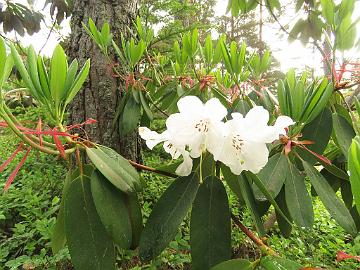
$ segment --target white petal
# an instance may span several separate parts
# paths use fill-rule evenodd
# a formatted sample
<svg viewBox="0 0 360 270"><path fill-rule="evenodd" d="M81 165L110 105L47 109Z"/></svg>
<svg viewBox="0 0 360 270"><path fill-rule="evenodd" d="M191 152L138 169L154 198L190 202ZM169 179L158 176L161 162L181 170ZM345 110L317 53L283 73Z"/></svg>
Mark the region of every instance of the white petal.
<svg viewBox="0 0 360 270"><path fill-rule="evenodd" d="M140 137L146 141L146 144L149 149L153 149L153 147L167 139L166 138L167 133L165 132L161 134L157 133L158 132L153 131L146 127L139 127L139 133Z"/></svg>
<svg viewBox="0 0 360 270"><path fill-rule="evenodd" d="M220 99L214 98L213 98L206 102L205 106L205 115L213 121L221 121L227 114L227 110L219 100Z"/></svg>
<svg viewBox="0 0 360 270"><path fill-rule="evenodd" d="M217 160L223 149L223 146L227 135L226 128L226 124L222 122L217 122L212 125L207 135L206 142L206 148L214 157Z"/></svg>
<svg viewBox="0 0 360 270"><path fill-rule="evenodd" d="M269 112L261 106L255 106L246 114L245 118L249 124L250 123L251 123L255 125L267 125L267 124L269 120Z"/></svg>
<svg viewBox="0 0 360 270"><path fill-rule="evenodd" d="M167 142L164 142L163 147L166 153L169 153L172 157L172 159L176 159L180 157L181 153L182 152L178 149L182 149L179 147L178 147L173 143L169 141L165 141ZM181 147L183 148L185 147Z"/></svg>
<svg viewBox="0 0 360 270"><path fill-rule="evenodd" d="M244 165L244 169L250 171L254 173L257 173L267 164L269 152L266 146L266 144L262 143L249 143L244 145L243 152L243 156L245 161Z"/></svg>
<svg viewBox="0 0 360 270"><path fill-rule="evenodd" d="M242 114L240 113L232 113L231 115L233 120L238 120L238 121L244 118Z"/></svg>
<svg viewBox="0 0 360 270"><path fill-rule="evenodd" d="M274 127L278 130L279 134L284 135L286 134L285 128L291 125L295 124L295 123L290 117L286 116L279 116L276 121L274 125Z"/></svg>
<svg viewBox="0 0 360 270"><path fill-rule="evenodd" d="M178 101L177 105L180 113L186 114L189 115L197 115L203 110L204 106L203 102L197 97L195 96L185 96Z"/></svg>
<svg viewBox="0 0 360 270"><path fill-rule="evenodd" d="M190 157L188 152L186 151L185 150L182 154L184 160L178 167L175 172L177 175L182 176L187 176L191 174L193 165L193 161Z"/></svg>

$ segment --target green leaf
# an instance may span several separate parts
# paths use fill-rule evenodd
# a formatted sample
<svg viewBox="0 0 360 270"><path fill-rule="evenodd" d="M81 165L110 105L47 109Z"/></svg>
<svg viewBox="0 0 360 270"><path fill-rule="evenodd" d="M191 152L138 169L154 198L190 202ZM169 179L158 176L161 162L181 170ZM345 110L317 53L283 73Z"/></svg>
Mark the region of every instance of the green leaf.
<svg viewBox="0 0 360 270"><path fill-rule="evenodd" d="M65 180L64 186L62 194L63 198L62 198L58 214L57 216L55 225L53 231L51 241L51 246L53 254L55 254L65 247L66 243L65 224L65 195L67 191L69 185L72 179L71 178L71 173L69 172Z"/></svg>
<svg viewBox="0 0 360 270"><path fill-rule="evenodd" d="M286 171L288 172L285 184L285 193L286 203L291 216L297 226L304 228L311 229L313 225L314 220L314 216L312 204L312 201L308 193L305 183L305 178L295 166L289 161L288 162L289 169Z"/></svg>
<svg viewBox="0 0 360 270"><path fill-rule="evenodd" d="M30 94L39 101L43 101L43 99L37 95L37 93L33 84L22 60L14 45L12 44L10 44L11 53L15 64L18 70L28 89Z"/></svg>
<svg viewBox="0 0 360 270"><path fill-rule="evenodd" d="M149 261L157 256L166 248L170 241L174 239L181 223L185 217L195 197L199 184L198 174L191 174L190 176L177 178L167 189L160 198L154 207L148 220L141 236L139 250L140 258L144 261Z"/></svg>
<svg viewBox="0 0 360 270"><path fill-rule="evenodd" d="M242 196L241 186L240 185L237 176L232 173L229 167L228 167L223 164L221 166L221 171L223 175L226 182L232 191L233 191L240 201L240 202L244 202L244 200Z"/></svg>
<svg viewBox="0 0 360 270"><path fill-rule="evenodd" d="M38 73L38 74L42 90L43 90L44 95L45 95L47 100L51 100L51 95L49 83L49 79L45 66L43 59L39 54L37 61Z"/></svg>
<svg viewBox="0 0 360 270"><path fill-rule="evenodd" d="M284 237L288 237L291 235L292 229L292 225L286 220L293 221L289 211L288 207L286 203L285 192L285 188L282 188L282 189L278 195L275 199L277 203L287 218L287 220L284 219L284 217L277 211L275 211L276 215L276 219L281 233Z"/></svg>
<svg viewBox="0 0 360 270"><path fill-rule="evenodd" d="M152 121L153 119L153 114L150 108L149 107L147 100L144 95L143 91L140 90L139 92L140 98L141 103L144 110L149 120Z"/></svg>
<svg viewBox="0 0 360 270"><path fill-rule="evenodd" d="M143 221L141 209L141 205L140 205L138 197L136 193L129 193L131 194L126 194L126 203L129 214L132 230L132 240L131 249L136 249L139 245L140 239L143 228Z"/></svg>
<svg viewBox="0 0 360 270"><path fill-rule="evenodd" d="M0 75L0 89L8 79L11 74L14 64L13 58L11 54L6 58L5 64L4 71L3 69L3 74L2 79Z"/></svg>
<svg viewBox="0 0 360 270"><path fill-rule="evenodd" d="M102 43L105 49L108 45L109 45L112 39L112 37L110 31L110 27L108 23L104 23L101 30L101 35Z"/></svg>
<svg viewBox="0 0 360 270"><path fill-rule="evenodd" d="M342 199L345 204L345 205L349 210L352 208L353 202L353 196L351 188L351 185L349 181L342 181L340 182L341 190L341 195Z"/></svg>
<svg viewBox="0 0 360 270"><path fill-rule="evenodd" d="M91 18L90 17L88 21L89 29L84 25L84 27L87 31L93 38L99 47L102 48L102 41L100 33L97 28L95 24Z"/></svg>
<svg viewBox="0 0 360 270"><path fill-rule="evenodd" d="M342 227L349 233L355 236L357 232L355 223L349 211L346 207L337 196L330 185L322 175L310 164L303 160L303 165L305 169L306 173L310 180L312 185L322 201L324 205L331 215L339 224Z"/></svg>
<svg viewBox="0 0 360 270"><path fill-rule="evenodd" d="M262 257L260 261L260 265L264 267L267 270L298 270L303 268L303 266L302 266L296 262L294 262L290 260L278 257L268 256L264 256L266 257Z"/></svg>
<svg viewBox="0 0 360 270"><path fill-rule="evenodd" d="M215 266L210 269L212 270L252 270L253 268L253 266L251 262L247 260L241 259L232 259L234 260L229 260L216 265Z"/></svg>
<svg viewBox="0 0 360 270"><path fill-rule="evenodd" d="M322 12L322 14L325 18L328 24L333 25L334 23L334 13L335 5L333 1L334 0L321 0Z"/></svg>
<svg viewBox="0 0 360 270"><path fill-rule="evenodd" d="M213 55L213 45L211 36L210 34L206 37L205 42L204 53L205 59L207 63L211 63Z"/></svg>
<svg viewBox="0 0 360 270"><path fill-rule="evenodd" d="M336 137L339 146L342 152L345 156L347 159L348 155L348 151L352 141L356 134L355 133L352 126L340 115L336 113L335 113L331 116L333 116L333 123L334 133Z"/></svg>
<svg viewBox="0 0 360 270"><path fill-rule="evenodd" d="M52 233L51 242L51 246L53 254L55 254L65 247L66 243L65 220L65 198L68 191L70 185L73 181L81 176L79 168L78 168L73 171L69 171L66 177L62 193L62 197L55 225ZM83 165L83 174L90 177L94 169L92 165Z"/></svg>
<svg viewBox="0 0 360 270"><path fill-rule="evenodd" d="M37 61L37 56L35 51L33 47L31 46L30 45L27 51L27 65L30 77L35 88L39 96L45 96L42 89L39 78L38 74Z"/></svg>
<svg viewBox="0 0 360 270"><path fill-rule="evenodd" d="M262 222L260 213L259 212L257 207L255 198L249 182L248 183L248 179L246 179L240 175L238 177L237 175L237 180L239 183L241 193L247 207L250 212L257 231L259 235L259 236L263 237L266 233Z"/></svg>
<svg viewBox="0 0 360 270"><path fill-rule="evenodd" d="M306 102L304 111L301 120L302 118L304 122L309 123L314 119L323 111L327 104L333 92L333 86L330 82L329 84L325 78L321 83Z"/></svg>
<svg viewBox="0 0 360 270"><path fill-rule="evenodd" d="M68 66L67 59L65 53L63 49L59 44L55 49L52 56L51 60L50 69L50 89L52 97L55 103L55 107L58 108L59 105L64 94L65 87L65 83L66 79Z"/></svg>
<svg viewBox="0 0 360 270"><path fill-rule="evenodd" d="M277 89L277 93L279 104L280 110L283 115L290 115L290 112L288 112L287 107L287 101L286 103L287 96L287 92L285 88L284 83L282 80L279 80Z"/></svg>
<svg viewBox="0 0 360 270"><path fill-rule="evenodd" d="M348 160L348 168L350 172L350 180L352 193L354 197L355 203L356 206L359 213L360 213L360 137L358 136L352 140L352 143L349 149Z"/></svg>
<svg viewBox="0 0 360 270"><path fill-rule="evenodd" d="M115 258L114 245L104 228L97 213L91 194L90 179L88 176L81 175L71 183L65 199L65 224L66 236L70 253L74 267L78 270L82 270L95 269L93 270L115 269Z"/></svg>
<svg viewBox="0 0 360 270"><path fill-rule="evenodd" d="M221 181L216 176L208 176L200 187L196 196L191 214L190 229L190 241L192 261L192 270L206 270L219 263L231 259L231 227L229 205L226 191Z"/></svg>
<svg viewBox="0 0 360 270"><path fill-rule="evenodd" d="M314 144L309 145L305 146L312 151L318 153L316 154L322 155L329 142L332 132L333 125L332 122L332 115L330 109L326 108L311 122L303 127L302 131L302 135L301 140L306 140L314 142ZM302 158L311 163L314 164L316 163L317 159L316 157L305 150L297 147L297 151L302 157Z"/></svg>
<svg viewBox="0 0 360 270"><path fill-rule="evenodd" d="M66 100L69 93L69 91L75 80L76 75L78 70L78 62L75 58L70 65L68 71L64 87L64 93L61 99L64 100Z"/></svg>
<svg viewBox="0 0 360 270"><path fill-rule="evenodd" d="M285 181L288 170L288 163L285 155L281 154L282 153L277 153L269 159L268 163L265 166L257 175L265 187L272 197L276 197L282 188ZM254 193L257 200L265 200L264 194L260 190L254 183L253 187Z"/></svg>
<svg viewBox="0 0 360 270"><path fill-rule="evenodd" d="M354 8L355 0L342 0L340 6L339 5L338 15L341 21L346 17L350 15L354 10Z"/></svg>
<svg viewBox="0 0 360 270"><path fill-rule="evenodd" d="M70 89L69 89L65 103L65 106L70 103L79 91L87 78L89 73L90 67L90 59L88 59L80 71Z"/></svg>
<svg viewBox="0 0 360 270"><path fill-rule="evenodd" d="M273 205L276 211L283 216L284 219L290 224L291 224L287 217L280 208L274 199L274 197L269 193L264 185L258 177L258 176L250 172L244 170L243 175L247 177L249 182L253 181L254 183L260 190L264 195L269 202Z"/></svg>
<svg viewBox="0 0 360 270"><path fill-rule="evenodd" d="M137 172L129 163L129 162L115 151L111 149L100 145L95 148L86 148L86 152L88 156L98 170L116 187L126 193L133 192L137 190L141 190L141 186L139 176Z"/></svg>
<svg viewBox="0 0 360 270"><path fill-rule="evenodd" d="M6 49L4 40L0 37L0 81L2 80L5 66L5 62L7 57L6 56ZM0 86L1 88L1 84Z"/></svg>
<svg viewBox="0 0 360 270"><path fill-rule="evenodd" d="M122 114L120 117L119 122L120 120L119 129L121 135L125 135L128 134L136 129L140 121L141 115L141 107L140 103L137 103L133 97L134 96L131 96L126 103Z"/></svg>
<svg viewBox="0 0 360 270"><path fill-rule="evenodd" d="M114 186L97 170L95 170L91 177L91 189L92 195L97 212L103 225L108 234L119 247L123 249L129 249L132 242L132 229L128 211L126 207L126 194L123 193Z"/></svg>

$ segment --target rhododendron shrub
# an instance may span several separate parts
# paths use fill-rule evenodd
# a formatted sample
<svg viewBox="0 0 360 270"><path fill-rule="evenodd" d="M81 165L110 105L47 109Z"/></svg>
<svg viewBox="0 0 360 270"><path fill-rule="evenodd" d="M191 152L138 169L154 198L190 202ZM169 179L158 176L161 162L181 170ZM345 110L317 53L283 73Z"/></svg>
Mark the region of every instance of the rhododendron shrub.
<svg viewBox="0 0 360 270"><path fill-rule="evenodd" d="M38 151L76 161L76 165L68 174L65 181L62 199L51 243L54 255L67 245L76 270L102 269L116 269L116 248L136 250L144 263L150 261L159 255L175 237L182 221L190 215L190 248L192 269L206 270L237 269L303 269L298 263L283 258L260 239L265 236L264 217L273 206L282 235L289 235L292 229L312 230L314 220L312 197L317 195L331 215L349 235L355 236L359 231L360 179L360 156L359 129L360 104L351 89L360 83L356 69L346 67L355 63L345 62L338 67L336 55L356 45L354 30L356 23L352 23L353 1L344 0L337 4L330 0L320 1L298 1L298 7L306 6L309 20L296 23L290 34L305 41L326 41L333 52L333 59L321 51L331 74L316 78L290 70L283 79L270 87L263 85L272 62L270 51L259 54L253 52L244 44L228 43L223 35L214 41L210 34L202 41L196 28L179 36L170 53L162 54L154 46L160 38L138 18L135 23L137 35L129 40L113 40L109 24L104 24L100 31L90 18L85 29L108 60L109 49L114 50L121 61L120 65L108 62L115 77L120 67L129 74L123 78L125 89L114 119L122 136L137 129L147 148L152 149L160 143L172 159L170 163L153 168L126 159L114 150L93 142L79 132L83 125L95 123L93 119L71 125L66 124L66 109L81 88L90 71L90 59L80 68L76 59L69 64L64 50L59 46L55 49L48 68L44 63L44 59L31 48L27 49L26 57L21 57L14 45L0 41L0 128L11 129L21 142L14 152L0 167L0 172L18 156L23 157L4 186L8 193L16 182L16 174L25 162L30 151ZM27 90L38 106L48 108L50 123L44 123L40 118L37 124L20 123L4 102L6 93L1 90L11 73L14 65L17 69ZM142 206L137 196L147 190L140 178L142 169L174 179L155 204L147 221L143 225ZM233 223L261 249L261 257L255 261L232 259L231 232ZM229 191L237 197L239 205L246 207L251 216L255 232L245 227L229 207ZM235 17L240 12L247 12L257 6L258 2L230 0L229 8ZM150 129L150 125L155 118L162 118L166 125L161 133ZM268 1L266 6L271 14L281 5L276 1ZM335 193L341 188L341 197ZM359 259L355 254L347 257ZM309 192L309 184L314 192Z"/></svg>

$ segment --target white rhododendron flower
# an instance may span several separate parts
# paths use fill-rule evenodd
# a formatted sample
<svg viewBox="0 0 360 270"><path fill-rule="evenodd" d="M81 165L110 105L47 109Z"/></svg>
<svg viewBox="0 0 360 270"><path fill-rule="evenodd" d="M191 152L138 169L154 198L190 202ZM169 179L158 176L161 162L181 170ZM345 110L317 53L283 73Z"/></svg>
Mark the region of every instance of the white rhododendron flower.
<svg viewBox="0 0 360 270"><path fill-rule="evenodd" d="M174 136L174 140L179 144L188 146L190 152L190 156L194 158L200 157L201 153L206 150L211 151L213 147L216 143L222 131L223 124L222 120L227 114L227 109L222 105L218 99L214 98L211 99L204 104L197 96L186 96L178 101L177 105L180 112L170 115L166 122L167 130Z"/></svg>
<svg viewBox="0 0 360 270"><path fill-rule="evenodd" d="M182 156L184 160L182 164L180 164L175 173L181 176L186 176L190 174L192 170L193 162L188 151L185 150L185 145L177 145L173 140L168 131L164 131L164 132L160 134L154 131L152 131L146 127L139 127L139 134L146 142L146 144L149 149L153 149L157 144L164 142L163 147L165 151L171 155L173 159L177 159Z"/></svg>
<svg viewBox="0 0 360 270"><path fill-rule="evenodd" d="M232 116L233 119L226 122L223 132L223 138L218 139L217 149L212 154L214 155L214 159L220 161L229 167L234 174L239 175L243 170L247 170L257 174L267 163L269 151L265 143L270 143L278 139L280 134L281 135L287 134L285 128L294 123L291 118L284 116L280 116L277 120L274 126L268 126L269 114L267 110L260 106L256 106L249 111L244 118L241 113L233 113Z"/></svg>
<svg viewBox="0 0 360 270"><path fill-rule="evenodd" d="M207 151L211 153L216 161L220 161L229 167L234 174L240 174L243 170L247 170L257 174L268 162L268 149L266 144L278 140L280 135L285 135L287 126L294 124L291 118L282 115L278 118L273 126L268 126L269 114L267 110L260 106L253 107L244 117L239 113L232 113L232 119L225 123L222 121L228 113L226 109L217 98L212 98L204 104L198 97L192 96L186 96L178 101L179 113L171 114L166 122L167 130L160 134L145 127L139 127L139 135L146 141L147 146L151 149L158 144L164 142L163 146L165 151L171 155L174 160L182 156L184 160L182 164L177 168L176 172L178 175L185 176L191 173L193 164L192 159L200 157L203 152Z"/></svg>

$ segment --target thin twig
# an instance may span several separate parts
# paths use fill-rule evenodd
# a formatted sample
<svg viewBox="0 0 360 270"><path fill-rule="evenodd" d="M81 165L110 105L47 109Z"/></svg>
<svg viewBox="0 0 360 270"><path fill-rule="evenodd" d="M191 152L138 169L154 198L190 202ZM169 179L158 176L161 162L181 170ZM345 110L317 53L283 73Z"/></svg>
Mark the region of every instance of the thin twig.
<svg viewBox="0 0 360 270"><path fill-rule="evenodd" d="M140 170L148 171L152 172L166 176L170 177L177 178L178 176L172 173L160 170L150 167L147 166L142 164L137 163L131 160L128 160L131 165Z"/></svg>
<svg viewBox="0 0 360 270"><path fill-rule="evenodd" d="M48 34L45 42L39 51L39 55L41 52L47 44L54 29L56 25L56 21L55 19L52 25Z"/></svg>
<svg viewBox="0 0 360 270"><path fill-rule="evenodd" d="M231 217L235 225L239 227L256 245L265 250L267 254L274 256L279 256L275 251L268 246L259 238L251 231L243 225L239 219L232 213L231 212Z"/></svg>

